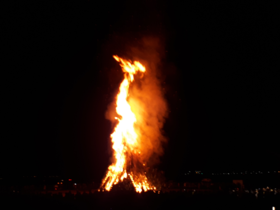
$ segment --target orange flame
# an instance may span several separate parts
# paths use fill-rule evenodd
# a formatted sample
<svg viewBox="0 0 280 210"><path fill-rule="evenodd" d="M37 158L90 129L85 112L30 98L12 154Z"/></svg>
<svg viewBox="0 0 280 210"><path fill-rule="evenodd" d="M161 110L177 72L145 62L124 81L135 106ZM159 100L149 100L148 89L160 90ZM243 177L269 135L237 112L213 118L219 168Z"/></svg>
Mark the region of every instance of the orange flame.
<svg viewBox="0 0 280 210"><path fill-rule="evenodd" d="M130 178L135 188L136 192L140 192L150 190L155 190L156 188L149 183L145 173L137 171L137 172L129 170L129 159L134 157L130 156L142 155L139 149L139 142L137 133L135 129L134 130L134 125L137 120L135 114L134 114L128 101L129 91L129 85L134 81L134 76L138 71L143 73L147 70L140 62L136 61L133 63L127 60L121 58L117 56L113 56L114 59L119 62L122 69L125 74L125 78L120 85L116 103L116 111L121 117L120 119L116 117L119 122L111 135L111 139L113 144L113 148L114 152L115 162L111 164L108 168L107 173L101 184L101 188L104 188L108 191L110 191L113 185L117 184L119 181L123 181L124 178ZM142 163L143 167L145 167L145 163Z"/></svg>

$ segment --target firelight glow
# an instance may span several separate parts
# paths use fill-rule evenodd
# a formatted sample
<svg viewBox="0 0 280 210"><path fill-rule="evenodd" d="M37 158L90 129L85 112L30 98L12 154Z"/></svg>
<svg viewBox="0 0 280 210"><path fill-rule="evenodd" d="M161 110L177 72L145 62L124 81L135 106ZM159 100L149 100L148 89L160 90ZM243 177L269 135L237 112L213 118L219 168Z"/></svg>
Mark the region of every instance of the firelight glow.
<svg viewBox="0 0 280 210"><path fill-rule="evenodd" d="M135 130L134 125L137 120L135 115L132 110L128 100L130 84L134 81L134 75L138 72L143 74L146 70L145 66L143 66L140 62L136 61L132 63L129 61L121 58L117 56L113 56L114 59L119 62L123 72L124 72L124 78L119 88L119 92L117 96L116 103L116 111L119 116L114 118L119 121L111 135L111 141L112 141L115 161L109 166L105 177L102 182L101 187L103 189L110 191L113 186L114 185L126 178L131 180L136 192L140 193L143 191L152 190L156 189L148 180L143 169L145 167L145 163L141 163L141 170L132 170L130 166L132 158L136 158L141 155L140 146L139 136Z"/></svg>

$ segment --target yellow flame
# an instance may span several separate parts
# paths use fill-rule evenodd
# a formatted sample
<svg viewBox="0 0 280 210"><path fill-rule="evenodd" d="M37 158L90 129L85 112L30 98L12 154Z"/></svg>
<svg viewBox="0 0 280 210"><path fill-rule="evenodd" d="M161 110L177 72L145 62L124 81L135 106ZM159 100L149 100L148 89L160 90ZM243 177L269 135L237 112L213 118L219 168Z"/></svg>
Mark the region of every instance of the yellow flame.
<svg viewBox="0 0 280 210"><path fill-rule="evenodd" d="M150 185L145 174L135 174L131 172L128 175L126 169L128 151L131 155L133 151L136 154L141 155L141 151L137 151L137 140L138 136L134 128L134 124L136 121L136 115L132 112L131 107L127 99L129 95L129 87L131 83L134 79L134 75L138 72L144 73L147 69L139 62L135 60L133 64L129 61L121 58L117 56L113 56L114 59L119 62L122 69L125 74L125 78L120 85L116 103L116 111L122 118L115 117L119 122L111 135L111 141L112 139L115 161L115 162L108 167L108 170L106 175L102 182L101 187L107 190L111 190L112 186L116 184L129 176L135 188L136 192L142 192L142 188L145 191L152 189L155 189L155 187Z"/></svg>

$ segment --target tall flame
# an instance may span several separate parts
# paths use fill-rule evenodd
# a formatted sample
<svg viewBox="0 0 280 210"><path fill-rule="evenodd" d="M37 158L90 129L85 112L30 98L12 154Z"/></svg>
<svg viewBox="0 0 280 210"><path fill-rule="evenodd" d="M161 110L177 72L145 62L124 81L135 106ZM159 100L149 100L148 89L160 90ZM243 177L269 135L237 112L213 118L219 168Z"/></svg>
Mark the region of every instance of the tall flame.
<svg viewBox="0 0 280 210"><path fill-rule="evenodd" d="M125 74L125 76L119 88L119 92L117 96L116 107L116 113L122 117L115 119L119 121L112 134L111 135L111 139L113 144L113 148L114 152L115 162L111 164L108 168L107 173L105 177L102 182L101 187L109 191L111 190L112 186L125 178L130 178L131 181L135 188L136 192L140 192L150 190L155 190L156 188L149 183L147 178L143 170L141 172L137 171L132 171L130 164L130 160L135 156L141 155L141 151L137 149L139 142L137 133L134 127L135 122L137 121L136 117L131 108L131 106L128 101L129 92L129 88L130 84L134 81L134 76L138 71L143 73L147 70L140 62L136 61L133 63L127 60L121 58L117 56L113 56L114 59L119 62L122 69ZM141 163L142 166L145 167L145 163Z"/></svg>

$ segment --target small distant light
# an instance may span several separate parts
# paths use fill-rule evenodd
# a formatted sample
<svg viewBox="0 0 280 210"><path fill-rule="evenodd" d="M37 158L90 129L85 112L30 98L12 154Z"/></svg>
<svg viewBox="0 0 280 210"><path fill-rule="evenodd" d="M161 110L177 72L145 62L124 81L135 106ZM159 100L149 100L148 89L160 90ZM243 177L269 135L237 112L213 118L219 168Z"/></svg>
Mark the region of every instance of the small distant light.
<svg viewBox="0 0 280 210"><path fill-rule="evenodd" d="M275 207L273 205L272 210L275 210Z"/></svg>
<svg viewBox="0 0 280 210"><path fill-rule="evenodd" d="M77 185L77 183L74 183L74 185Z"/></svg>
<svg viewBox="0 0 280 210"><path fill-rule="evenodd" d="M72 179L68 179L68 181L72 181Z"/></svg>
<svg viewBox="0 0 280 210"><path fill-rule="evenodd" d="M60 184L63 184L63 182L60 182Z"/></svg>
<svg viewBox="0 0 280 210"><path fill-rule="evenodd" d="M61 181L63 182L65 180L62 179Z"/></svg>
<svg viewBox="0 0 280 210"><path fill-rule="evenodd" d="M59 182L56 183L59 184Z"/></svg>

